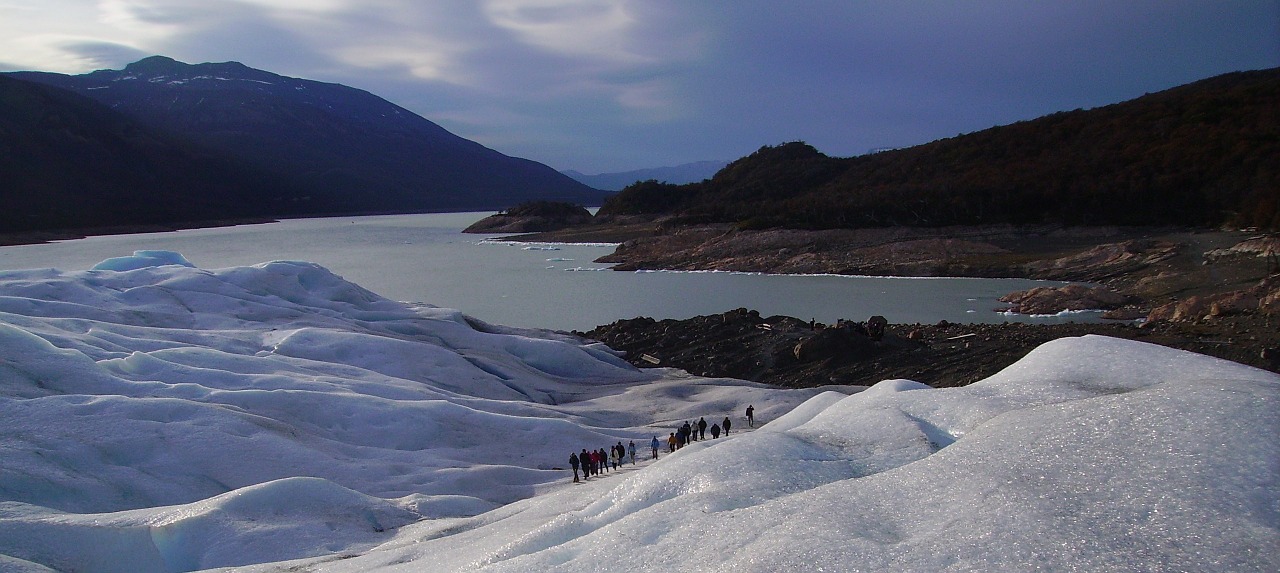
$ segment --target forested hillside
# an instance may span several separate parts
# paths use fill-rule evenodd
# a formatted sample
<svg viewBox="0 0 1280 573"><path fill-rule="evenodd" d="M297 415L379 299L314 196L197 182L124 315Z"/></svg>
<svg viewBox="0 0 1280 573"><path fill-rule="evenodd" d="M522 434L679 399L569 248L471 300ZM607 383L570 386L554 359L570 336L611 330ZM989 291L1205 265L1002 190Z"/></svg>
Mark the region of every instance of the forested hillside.
<svg viewBox="0 0 1280 573"><path fill-rule="evenodd" d="M785 227L807 229L974 224L1157 225L1214 226L1225 224L1280 229L1280 68L1276 69L1227 74L1106 107L1065 112L904 149L850 158L831 158L801 141L764 148L727 166L709 181L684 185L642 182L626 188L602 207L600 214L677 214L677 222L734 222L745 228Z"/></svg>
<svg viewBox="0 0 1280 573"><path fill-rule="evenodd" d="M55 229L161 225L295 214L293 199L304 193L284 180L167 133L156 130L88 98L65 90L0 75L0 230L7 233Z"/></svg>
<svg viewBox="0 0 1280 573"><path fill-rule="evenodd" d="M31 72L0 72L0 217L0 233L156 225L187 225L244 218L502 209L528 201L553 199L596 205L605 195L535 161L509 156L453 134L433 122L361 89L278 75L234 62L187 64L155 55L118 70L103 70L77 75Z"/></svg>

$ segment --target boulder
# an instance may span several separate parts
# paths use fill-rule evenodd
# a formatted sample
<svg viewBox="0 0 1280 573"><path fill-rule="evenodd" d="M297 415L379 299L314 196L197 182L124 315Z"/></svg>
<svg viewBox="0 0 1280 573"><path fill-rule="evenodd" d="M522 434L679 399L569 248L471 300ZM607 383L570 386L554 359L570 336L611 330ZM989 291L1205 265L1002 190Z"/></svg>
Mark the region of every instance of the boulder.
<svg viewBox="0 0 1280 573"><path fill-rule="evenodd" d="M1247 313L1258 310L1260 301L1257 295L1250 291L1232 291L1212 298L1209 304L1208 316L1213 317Z"/></svg>
<svg viewBox="0 0 1280 573"><path fill-rule="evenodd" d="M812 336L803 339L794 346L792 352L796 360L800 362L809 362L821 360L840 355L845 358L870 356L876 353L875 343L868 337L862 333L849 328L826 328L818 331Z"/></svg>

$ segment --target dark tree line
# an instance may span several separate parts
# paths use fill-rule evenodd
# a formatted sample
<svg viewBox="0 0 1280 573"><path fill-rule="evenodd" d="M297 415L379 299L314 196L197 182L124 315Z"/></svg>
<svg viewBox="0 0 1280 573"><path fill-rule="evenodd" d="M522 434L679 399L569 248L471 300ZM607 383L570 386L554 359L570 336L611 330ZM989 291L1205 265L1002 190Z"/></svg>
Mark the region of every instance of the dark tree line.
<svg viewBox="0 0 1280 573"><path fill-rule="evenodd" d="M830 158L801 141L766 147L727 166L709 181L679 186L649 181L629 186L605 204L600 214L670 214L685 222L733 222L745 228L781 227L814 229L909 225L1005 224L1240 226L1280 229L1280 70L1275 69L1227 74L1106 107L1065 112L904 149L850 158Z"/></svg>

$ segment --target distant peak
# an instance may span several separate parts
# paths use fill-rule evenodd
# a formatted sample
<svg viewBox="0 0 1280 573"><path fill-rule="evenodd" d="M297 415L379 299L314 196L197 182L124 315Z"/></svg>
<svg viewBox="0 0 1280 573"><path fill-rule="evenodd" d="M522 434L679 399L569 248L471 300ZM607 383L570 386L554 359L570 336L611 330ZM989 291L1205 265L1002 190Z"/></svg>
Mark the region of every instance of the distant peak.
<svg viewBox="0 0 1280 573"><path fill-rule="evenodd" d="M261 70L257 70L236 61L227 61L229 62L211 63L205 63L194 66L201 69L206 69L231 72L243 72L248 71L261 72Z"/></svg>
<svg viewBox="0 0 1280 573"><path fill-rule="evenodd" d="M230 73L250 71L257 71L239 62L233 61L214 63L189 64L164 56L157 55L148 57L130 64L125 67L124 71L133 75L148 76L173 75L198 70L205 70Z"/></svg>
<svg viewBox="0 0 1280 573"><path fill-rule="evenodd" d="M141 74L163 72L171 72L177 70L189 68L190 65L165 56L156 55L148 57L133 63L128 64L123 71Z"/></svg>

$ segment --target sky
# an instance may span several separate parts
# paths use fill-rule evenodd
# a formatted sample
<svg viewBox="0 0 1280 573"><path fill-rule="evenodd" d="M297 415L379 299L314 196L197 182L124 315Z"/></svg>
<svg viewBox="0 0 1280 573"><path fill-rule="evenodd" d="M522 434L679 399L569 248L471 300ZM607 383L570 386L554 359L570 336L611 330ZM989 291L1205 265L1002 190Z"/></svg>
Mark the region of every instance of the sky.
<svg viewBox="0 0 1280 573"><path fill-rule="evenodd" d="M934 389L917 380L885 380L872 386L789 389L733 379L696 377L674 369L635 369L598 344L555 332L475 325L457 311L385 299L313 263L276 261L247 267L199 268L175 251L142 251L106 259L89 270L0 271L0 571L163 573L233 566L236 573L600 572L949 571L1280 571L1280 375L1231 362L1137 341L1095 336L1062 338L1042 345L1002 371L968 386ZM568 454L636 441L636 461L573 484ZM702 417L709 425L731 421L731 433L653 455L650 442Z"/></svg>
<svg viewBox="0 0 1280 573"><path fill-rule="evenodd" d="M348 85L370 91L468 138L507 154L592 174L742 157L763 146L803 140L831 156L854 156L875 148L908 146L1062 111L1114 103L1227 72L1280 66L1280 0L1100 0L1050 3L1001 0L938 2L865 1L493 0L0 0L0 70L37 70L75 73L118 68L149 55L164 55L189 63L234 61L284 75Z"/></svg>

